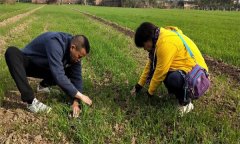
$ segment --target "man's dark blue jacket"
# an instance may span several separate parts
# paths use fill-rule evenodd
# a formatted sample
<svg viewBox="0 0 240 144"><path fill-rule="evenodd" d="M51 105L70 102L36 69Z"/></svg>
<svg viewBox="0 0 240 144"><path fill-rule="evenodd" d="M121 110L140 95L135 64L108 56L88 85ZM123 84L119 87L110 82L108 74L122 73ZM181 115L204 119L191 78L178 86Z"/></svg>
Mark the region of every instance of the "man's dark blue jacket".
<svg viewBox="0 0 240 144"><path fill-rule="evenodd" d="M22 52L26 55L31 58L32 62L41 68L47 69L50 70L54 80L58 86L60 86L64 92L70 96L74 97L78 91L82 92L82 85L81 66L81 62L73 63L71 63L70 56L70 50L71 40L73 36L67 33L59 32L48 32L41 35L36 38L24 48L23 47ZM66 68L70 69L70 75L66 76L65 71Z"/></svg>

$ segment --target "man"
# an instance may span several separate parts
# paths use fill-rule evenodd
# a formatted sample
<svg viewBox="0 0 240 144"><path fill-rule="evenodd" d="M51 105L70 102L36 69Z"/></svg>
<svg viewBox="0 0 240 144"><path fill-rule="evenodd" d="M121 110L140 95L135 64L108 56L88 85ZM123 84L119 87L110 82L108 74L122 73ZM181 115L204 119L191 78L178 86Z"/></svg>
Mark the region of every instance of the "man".
<svg viewBox="0 0 240 144"><path fill-rule="evenodd" d="M192 40L183 34L177 27L173 27L159 28L151 23L145 22L140 25L137 29L135 35L135 43L137 47L142 47L149 52L149 59L141 76L140 79L131 92L134 95L140 92L145 83L149 83L148 96L152 97L156 89L161 82L163 82L167 88L169 93L173 93L177 98L179 102L179 106L180 114L182 115L191 111L194 107L187 93L185 94L184 88L185 80L185 75L190 72L193 66L197 63L208 72L208 68L199 50ZM196 62L191 57L185 47L181 39L173 30L179 33L184 39L191 49L195 57Z"/></svg>
<svg viewBox="0 0 240 144"><path fill-rule="evenodd" d="M44 111L48 113L51 109L50 107L37 100L34 96L34 92L28 82L27 77L32 77L44 79L40 83L38 90L48 91L48 87L53 85L57 85L68 95L73 99L72 110L73 108L73 116L78 117L80 110L78 101L80 100L89 105L93 104L91 100L87 95L82 94L82 86L81 63L81 59L89 53L90 47L88 39L83 35L79 35L73 36L67 33L59 32L47 32L42 34L36 38L25 47L21 50L15 47L9 47L5 54L5 58L10 72L21 94L22 101L27 103L27 107L31 112L35 113Z"/></svg>

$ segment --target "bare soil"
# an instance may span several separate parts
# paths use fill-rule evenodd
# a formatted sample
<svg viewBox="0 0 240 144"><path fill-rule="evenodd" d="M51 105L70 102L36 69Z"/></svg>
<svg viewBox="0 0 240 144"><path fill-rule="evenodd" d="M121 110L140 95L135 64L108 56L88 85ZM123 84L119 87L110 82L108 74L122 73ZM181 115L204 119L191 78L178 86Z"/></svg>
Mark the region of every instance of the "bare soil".
<svg viewBox="0 0 240 144"><path fill-rule="evenodd" d="M48 119L51 115L41 114L34 114L28 111L27 108L27 104L22 102L20 96L20 92L16 90L9 90L5 95L2 106L0 108L0 144L2 143L7 144L11 143L22 144L28 143L41 144L48 144L55 143L54 139L51 139L51 135L52 135L51 131L48 126ZM69 143L67 138L66 137L66 136L61 133L59 137L60 141L60 143ZM36 94L37 98L41 100L41 101L45 101L47 97L46 95L42 94ZM37 84L35 83L40 81L37 79L30 79L30 83L31 85L35 85Z"/></svg>

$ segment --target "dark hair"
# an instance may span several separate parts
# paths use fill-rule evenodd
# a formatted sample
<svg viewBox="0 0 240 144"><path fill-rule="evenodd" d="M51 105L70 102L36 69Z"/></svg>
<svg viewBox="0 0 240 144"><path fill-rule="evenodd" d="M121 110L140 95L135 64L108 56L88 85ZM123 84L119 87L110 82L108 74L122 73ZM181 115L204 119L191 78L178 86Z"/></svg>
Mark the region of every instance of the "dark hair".
<svg viewBox="0 0 240 144"><path fill-rule="evenodd" d="M155 32L155 31L157 28L158 27L153 24L149 22L145 22L141 24L137 29L135 35L135 43L137 47L143 47L145 42L149 41L147 40L152 40L154 36Z"/></svg>
<svg viewBox="0 0 240 144"><path fill-rule="evenodd" d="M91 52L90 51L90 44L86 36L82 35L77 35L73 36L73 37L71 41L71 44L77 45L76 46L78 50L82 48L85 48L87 53Z"/></svg>

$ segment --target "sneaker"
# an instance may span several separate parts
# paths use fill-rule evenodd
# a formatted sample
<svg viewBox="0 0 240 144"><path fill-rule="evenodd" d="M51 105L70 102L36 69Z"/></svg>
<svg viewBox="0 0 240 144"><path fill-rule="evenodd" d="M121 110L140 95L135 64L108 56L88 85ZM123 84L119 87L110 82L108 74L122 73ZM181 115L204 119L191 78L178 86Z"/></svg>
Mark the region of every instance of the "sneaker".
<svg viewBox="0 0 240 144"><path fill-rule="evenodd" d="M194 106L191 102L185 106L179 106L179 113L181 117L185 114L189 113L190 111L194 109Z"/></svg>
<svg viewBox="0 0 240 144"><path fill-rule="evenodd" d="M39 101L38 101L35 97L32 103L33 104L28 104L27 107L30 111L34 113L43 112L49 113L51 111L51 107L48 106Z"/></svg>
<svg viewBox="0 0 240 144"><path fill-rule="evenodd" d="M50 93L50 88L48 87L43 87L40 85L38 85L37 88L37 92L42 93Z"/></svg>

